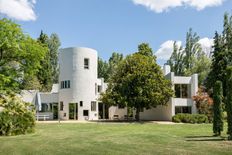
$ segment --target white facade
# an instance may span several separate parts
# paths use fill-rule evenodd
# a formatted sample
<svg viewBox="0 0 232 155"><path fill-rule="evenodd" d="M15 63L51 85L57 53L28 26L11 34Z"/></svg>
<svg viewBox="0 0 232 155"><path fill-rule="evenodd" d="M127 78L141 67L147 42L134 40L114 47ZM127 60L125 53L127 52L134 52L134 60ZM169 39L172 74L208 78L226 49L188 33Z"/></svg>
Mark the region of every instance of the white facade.
<svg viewBox="0 0 232 155"><path fill-rule="evenodd" d="M37 91L28 92L23 90L23 100L36 103L40 114L45 114L49 119L74 120L87 120L110 119L124 120L126 118L135 119L135 110L131 109L129 115L127 108L120 108L116 106L109 107L102 103L98 102L99 95L106 90L107 86L103 78L97 79L97 51L89 48L82 48L84 47L77 48L65 48L60 50L59 57L59 84L54 84L51 92L47 93L41 93ZM192 99L192 96L196 95L198 88L198 76L197 74L187 77L175 76L173 72L170 72L170 66L165 65L163 69L164 76L171 81L177 97L170 98L170 100L167 104L167 106L157 106L156 108L148 109L144 109L140 114L141 120L171 120L173 115L180 112L197 113L195 103Z"/></svg>

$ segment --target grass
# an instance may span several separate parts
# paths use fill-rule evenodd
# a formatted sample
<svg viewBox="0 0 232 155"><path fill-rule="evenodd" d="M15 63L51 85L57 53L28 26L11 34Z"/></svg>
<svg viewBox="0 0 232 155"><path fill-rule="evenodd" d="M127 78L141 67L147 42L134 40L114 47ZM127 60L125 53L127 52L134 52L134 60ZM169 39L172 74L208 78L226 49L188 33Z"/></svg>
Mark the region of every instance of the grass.
<svg viewBox="0 0 232 155"><path fill-rule="evenodd" d="M100 155L109 154L121 155L150 154L195 154L199 155L202 154L206 155L219 154L232 154L232 142L225 140L225 133L223 133L223 137L212 137L212 124L207 124L197 125L191 124L187 124L165 125L150 123L141 124L137 123L85 123L87 124L79 123L74 124L37 124L35 133L32 134L8 137L0 137L0 155L27 155L34 154L43 155L48 155L52 154L57 155L73 155L96 154Z"/></svg>

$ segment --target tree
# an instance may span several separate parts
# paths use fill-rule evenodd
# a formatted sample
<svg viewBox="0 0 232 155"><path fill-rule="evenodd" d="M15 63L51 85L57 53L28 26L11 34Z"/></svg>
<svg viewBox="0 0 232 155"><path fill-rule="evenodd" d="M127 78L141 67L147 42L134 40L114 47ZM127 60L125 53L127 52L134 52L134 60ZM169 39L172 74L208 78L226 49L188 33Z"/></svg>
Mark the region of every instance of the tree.
<svg viewBox="0 0 232 155"><path fill-rule="evenodd" d="M150 50L141 52L141 50L138 52L128 56L121 62L119 64L112 76L109 82L109 85L105 93L102 94L101 98L103 102L113 105L117 105L118 104L122 106L126 106L130 108L136 108L136 119L140 120L139 116L139 112L144 108L148 109L154 107L158 105L166 105L170 98L173 94L173 90L171 88L171 82L165 79L161 69L156 63L156 57L152 55L146 53L150 53Z"/></svg>
<svg viewBox="0 0 232 155"><path fill-rule="evenodd" d="M227 73L226 80L227 78L226 85L227 83L226 92L226 105L227 117L228 129L227 134L229 135L228 139L231 140L232 140L232 88L231 90L232 86L232 66L228 66L230 67L227 67Z"/></svg>
<svg viewBox="0 0 232 155"><path fill-rule="evenodd" d="M196 34L198 33L193 33L192 29L190 28L186 35L186 41L185 48L183 52L184 52L184 57L183 61L184 61L185 68L187 71L191 69L193 66L193 61L192 61L195 56L200 52L201 52L201 48L199 43L198 42L200 37Z"/></svg>
<svg viewBox="0 0 232 155"><path fill-rule="evenodd" d="M109 66L107 62L102 60L99 56L98 58L98 78L104 78L105 81L108 81L109 76L108 72L109 68Z"/></svg>
<svg viewBox="0 0 232 155"><path fill-rule="evenodd" d="M198 33L193 33L192 29L190 28L186 35L186 43L184 48L182 47L178 47L175 41L173 47L173 52L170 58L167 62L166 64L170 65L171 69L171 71L180 76L189 76L195 73L198 73L199 77L199 85L203 84L206 79L207 76L210 71L211 60L202 50L200 45L198 42L200 37L196 34Z"/></svg>
<svg viewBox="0 0 232 155"><path fill-rule="evenodd" d="M175 73L175 75L183 75L184 73L184 64L183 60L184 56L182 47L178 47L176 43L176 40L173 45L173 52L169 60L168 60L166 64L170 66L171 70L171 71Z"/></svg>
<svg viewBox="0 0 232 155"><path fill-rule="evenodd" d="M50 91L52 87L52 72L51 57L50 52L48 48L49 37L41 31L41 33L38 39L37 39L39 43L40 43L47 49L46 54L46 55L42 61L41 59L41 67L37 75L37 77L41 85L41 91Z"/></svg>
<svg viewBox="0 0 232 155"><path fill-rule="evenodd" d="M214 100L213 109L213 131L216 136L220 136L222 131L223 131L223 116L222 103L223 97L222 86L222 82L220 81L216 81L215 86L214 84L213 95L213 102Z"/></svg>
<svg viewBox="0 0 232 155"><path fill-rule="evenodd" d="M48 47L50 55L51 70L52 76L52 83L58 83L59 74L58 61L58 51L61 44L59 38L57 34L53 33L50 36L49 40L48 38Z"/></svg>
<svg viewBox="0 0 232 155"><path fill-rule="evenodd" d="M41 65L40 62L44 57L46 53L46 48L42 46L34 40L29 36L24 34L20 26L5 18L0 20L0 90L19 91L20 88L23 88L23 85L26 78L30 76L34 76L37 72Z"/></svg>

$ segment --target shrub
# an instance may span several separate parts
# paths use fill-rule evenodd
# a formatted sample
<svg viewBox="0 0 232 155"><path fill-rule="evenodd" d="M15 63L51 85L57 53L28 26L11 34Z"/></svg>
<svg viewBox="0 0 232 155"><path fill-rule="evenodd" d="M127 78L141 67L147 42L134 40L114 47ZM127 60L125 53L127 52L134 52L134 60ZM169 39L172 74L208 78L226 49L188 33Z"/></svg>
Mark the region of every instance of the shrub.
<svg viewBox="0 0 232 155"><path fill-rule="evenodd" d="M30 103L26 103L24 102L18 97L14 95L0 95L0 105L1 109L0 114L0 135L8 136L9 135L16 135L29 133L34 131L35 123L35 114L33 109L34 109Z"/></svg>
<svg viewBox="0 0 232 155"><path fill-rule="evenodd" d="M211 97L209 95L205 90L205 88L201 86L198 91L196 96L193 96L193 99L196 103L197 110L199 114L203 114L207 116L210 123L211 121L212 123L213 117L213 101Z"/></svg>
<svg viewBox="0 0 232 155"><path fill-rule="evenodd" d="M189 114L179 113L181 114L176 114L176 115L172 117L172 121L178 123L182 122L183 123L208 123L209 121L208 122L208 117L206 115L202 114Z"/></svg>

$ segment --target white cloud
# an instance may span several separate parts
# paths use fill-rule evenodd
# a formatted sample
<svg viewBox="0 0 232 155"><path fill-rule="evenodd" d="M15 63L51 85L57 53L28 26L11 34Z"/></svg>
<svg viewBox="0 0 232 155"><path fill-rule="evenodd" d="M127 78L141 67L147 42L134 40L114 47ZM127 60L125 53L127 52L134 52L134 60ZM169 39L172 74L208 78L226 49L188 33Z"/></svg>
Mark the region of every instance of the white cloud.
<svg viewBox="0 0 232 155"><path fill-rule="evenodd" d="M197 42L201 45L202 50L203 50L209 57L213 49L212 45L213 47L214 43L214 39L211 39L206 37L201 39Z"/></svg>
<svg viewBox="0 0 232 155"><path fill-rule="evenodd" d="M173 40L169 40L167 41L162 44L161 45L157 52L154 54L156 55L158 59L163 60L168 60L170 57L173 51L174 40L173 42ZM177 41L176 43L178 48L180 47L182 43L181 41Z"/></svg>
<svg viewBox="0 0 232 155"><path fill-rule="evenodd" d="M196 8L198 10L202 10L207 7L209 7L218 6L222 4L225 0L132 0L136 5L140 5L144 6L153 11L159 13L166 11L167 11L172 8L183 6L188 6Z"/></svg>
<svg viewBox="0 0 232 155"><path fill-rule="evenodd" d="M36 15L34 11L34 5L36 4L36 0L0 0L0 13L5 15L11 18L13 18L17 20L27 21L32 20L36 20Z"/></svg>

